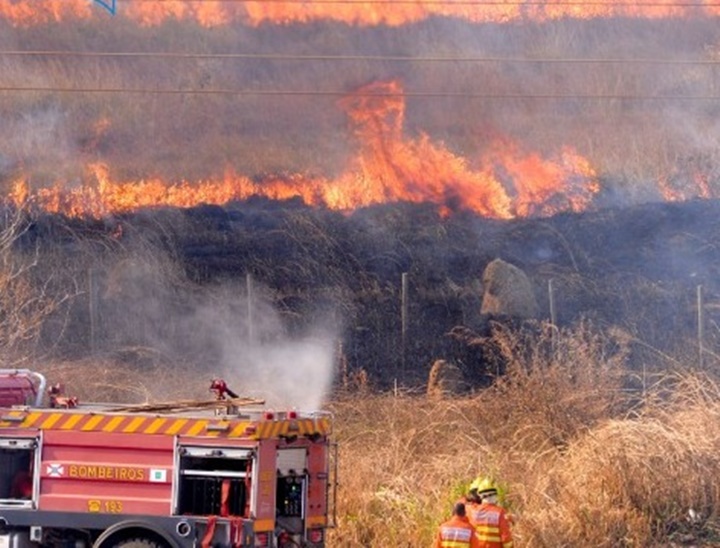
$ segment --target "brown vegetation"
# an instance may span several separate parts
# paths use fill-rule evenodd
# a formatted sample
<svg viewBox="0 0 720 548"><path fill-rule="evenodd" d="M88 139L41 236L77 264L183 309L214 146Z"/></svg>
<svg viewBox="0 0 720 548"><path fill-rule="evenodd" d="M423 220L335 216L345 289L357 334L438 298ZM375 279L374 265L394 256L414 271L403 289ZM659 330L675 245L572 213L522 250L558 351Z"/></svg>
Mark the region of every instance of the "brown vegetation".
<svg viewBox="0 0 720 548"><path fill-rule="evenodd" d="M428 379L427 393L428 397L441 399L448 397L453 397L464 391L467 387L463 375L462 371L456 364L443 360L436 360L431 367Z"/></svg>
<svg viewBox="0 0 720 548"><path fill-rule="evenodd" d="M18 250L17 243L28 229L23 212L4 209L0 213L0 352L2 356L0 367L27 367L31 356L37 351L37 346L43 329L50 318L55 316L58 320L62 319L62 311L67 302L77 295L77 290L73 283L63 283L63 277L59 270L49 272L42 266L42 257L37 248Z"/></svg>
<svg viewBox="0 0 720 548"><path fill-rule="evenodd" d="M662 376L646 392L622 391L624 380L622 336L611 341L584 326L559 335L552 343L547 332L534 342L547 349L556 344L554 354L540 355L510 332L503 335L514 358L509 374L490 388L470 397L434 401L402 393L336 400L330 406L336 414L340 456L338 526L332 536L332 545L345 547L396 546L429 546L437 524L448 515L452 504L477 474L492 474L501 482L505 503L513 515L517 547L720 546L720 434L720 388L717 379L697 372ZM619 344L614 353L608 354L608 345Z"/></svg>

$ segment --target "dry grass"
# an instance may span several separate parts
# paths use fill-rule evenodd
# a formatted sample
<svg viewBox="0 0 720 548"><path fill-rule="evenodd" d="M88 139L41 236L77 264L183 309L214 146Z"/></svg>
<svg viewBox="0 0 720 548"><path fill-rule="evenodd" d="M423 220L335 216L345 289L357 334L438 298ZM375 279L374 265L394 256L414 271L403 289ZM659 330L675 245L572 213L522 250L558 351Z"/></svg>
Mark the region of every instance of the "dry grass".
<svg viewBox="0 0 720 548"><path fill-rule="evenodd" d="M461 493L461 484L473 476L488 455L476 419L466 406L467 402L457 404L400 396L372 396L335 403L331 406L337 418L339 449L338 526L333 534L333 546L406 546L429 545L439 516L443 515L453 497Z"/></svg>
<svg viewBox="0 0 720 548"><path fill-rule="evenodd" d="M109 358L89 358L81 362L55 362L34 369L44 374L49 384L60 382L67 396L77 396L80 402L107 402L144 403L175 400L187 398L213 398L209 388L211 377L191 370L179 365L174 367L166 364L160 367L136 366L120 363Z"/></svg>
<svg viewBox="0 0 720 548"><path fill-rule="evenodd" d="M497 394L455 401L431 402L418 398L387 395L332 404L338 421L340 479L337 528L333 533L333 546L429 546L436 524L446 516L451 505L468 481L480 473L493 473L503 484L507 503L514 515L517 546L565 547L669 546L686 540L696 546L720 545L716 537L720 483L720 398L686 405L670 404L637 417L599 419L593 427L578 428L563 446L552 448L540 442L534 450L528 442L509 444L495 438L498 431L519 433L534 429L551 432L556 428L517 416L514 424L496 421L492 411ZM713 391L718 388L707 379L703 380Z"/></svg>
<svg viewBox="0 0 720 548"><path fill-rule="evenodd" d="M452 503L476 474L493 474L502 485L505 503L514 515L517 547L720 546L717 511L720 491L720 389L711 377L694 374L668 376L651 391L639 397L622 390L622 362L627 352L622 336L604 337L582 326L571 332L557 334L548 348L548 332L534 336L507 333L499 335L508 357L514 356L509 372L491 388L469 398L439 401L400 395L379 395L333 403L340 446L338 526L332 535L332 546L429 546L437 524L447 516Z"/></svg>
<svg viewBox="0 0 720 548"><path fill-rule="evenodd" d="M477 474L492 474L500 481L504 502L513 514L517 547L720 546L720 387L711 376L696 373L668 374L645 394L630 394L621 389L625 373L622 365L627 350L622 336L599 335L583 325L567 332L499 333L497 341L510 365L507 374L486 390L468 397L440 400L402 393L343 395L327 405L336 417L336 438L339 443L337 506L337 527L330 532L330 547L406 547L429 546L438 523L447 517L450 507ZM207 379L186 369L140 368L93 363L55 365L44 370L51 381L62 379L72 393L82 398L140 402L206 396Z"/></svg>

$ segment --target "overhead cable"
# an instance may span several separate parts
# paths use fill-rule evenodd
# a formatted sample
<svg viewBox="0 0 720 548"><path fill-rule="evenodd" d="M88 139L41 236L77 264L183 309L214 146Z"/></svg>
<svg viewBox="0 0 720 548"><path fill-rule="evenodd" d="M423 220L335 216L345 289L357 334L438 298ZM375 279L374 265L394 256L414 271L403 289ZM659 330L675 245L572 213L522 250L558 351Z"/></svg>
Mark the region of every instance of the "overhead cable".
<svg viewBox="0 0 720 548"><path fill-rule="evenodd" d="M248 96L331 96L429 98L454 98L506 100L517 99L576 100L623 100L646 101L714 101L720 99L720 95L663 95L627 94L608 94L596 93L584 94L536 93L532 94L505 92L490 93L484 92L413 91L397 92L370 92L339 90L281 90L275 89L185 88L180 89L162 88L122 88L35 86L0 86L0 92L5 93L17 92L100 94L137 94L160 95L225 95Z"/></svg>

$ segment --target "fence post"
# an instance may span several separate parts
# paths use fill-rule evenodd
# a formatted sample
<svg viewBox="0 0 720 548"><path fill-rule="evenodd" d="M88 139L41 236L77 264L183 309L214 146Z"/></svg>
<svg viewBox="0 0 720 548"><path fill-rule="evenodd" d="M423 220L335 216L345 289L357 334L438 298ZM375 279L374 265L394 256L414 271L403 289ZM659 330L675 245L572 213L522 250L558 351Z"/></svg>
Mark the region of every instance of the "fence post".
<svg viewBox="0 0 720 548"><path fill-rule="evenodd" d="M248 343L253 344L255 339L254 332L253 303L253 284L252 275L247 272L246 277L247 305L247 325Z"/></svg>
<svg viewBox="0 0 720 548"><path fill-rule="evenodd" d="M548 288L549 308L550 312L551 332L551 339L553 351L554 351L556 344L556 317L555 300L553 282L552 278L548 280Z"/></svg>
<svg viewBox="0 0 720 548"><path fill-rule="evenodd" d="M97 293L94 269L92 267L88 269L88 302L89 324L89 346L91 355L95 355L97 348L96 339L97 341Z"/></svg>
<svg viewBox="0 0 720 548"><path fill-rule="evenodd" d="M703 368L704 339L704 313L703 294L702 285L697 285L697 321L698 355L699 368Z"/></svg>
<svg viewBox="0 0 720 548"><path fill-rule="evenodd" d="M407 326L408 320L408 276L407 272L403 272L401 278L401 369L403 373L405 372L406 360Z"/></svg>

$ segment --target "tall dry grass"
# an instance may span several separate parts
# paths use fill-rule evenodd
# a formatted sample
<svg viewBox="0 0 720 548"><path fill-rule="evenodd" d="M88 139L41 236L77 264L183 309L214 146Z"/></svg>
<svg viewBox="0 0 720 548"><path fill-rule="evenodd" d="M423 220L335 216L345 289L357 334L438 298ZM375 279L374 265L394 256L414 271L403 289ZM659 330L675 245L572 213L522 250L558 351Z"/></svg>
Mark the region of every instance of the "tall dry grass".
<svg viewBox="0 0 720 548"><path fill-rule="evenodd" d="M720 391L717 383L706 375L690 374L666 379L672 386L673 396L660 405L652 404L636 416L609 418L570 444L566 452L551 460L544 472L545 477L534 483L536 488L525 496L521 533L529 546L647 546L691 544L695 546L720 546L718 514L720 459Z"/></svg>
<svg viewBox="0 0 720 548"><path fill-rule="evenodd" d="M500 482L504 503L513 515L516 547L599 547L720 546L720 383L710 374L694 371L668 373L644 392L627 391L628 370L624 367L630 340L618 332L603 333L583 324L564 331L554 331L545 326L528 332L498 331L495 339L509 368L491 387L472 395L438 400L406 392L380 394L364 391L335 397L328 407L335 415L335 438L339 444L336 526L329 534L329 547L405 547L430 546L438 523L446 518L453 503L477 474L490 474ZM49 365L44 371L52 382L62 380L70 392L86 400L151 401L207 396L205 375L168 364L153 368L97 363Z"/></svg>
<svg viewBox="0 0 720 548"><path fill-rule="evenodd" d="M629 346L623 334L601 335L585 324L565 332L499 333L498 341L509 363L508 373L487 390L469 397L430 402L423 397L395 394L346 399L331 404L337 418L339 457L338 524L331 537L333 546L351 547L430 546L437 524L447 517L452 504L477 474L491 474L500 482L507 507L513 515L516 547L720 546L717 511L720 482L720 387L712 377L697 373L668 375L644 395L624 390L628 372L622 367Z"/></svg>

